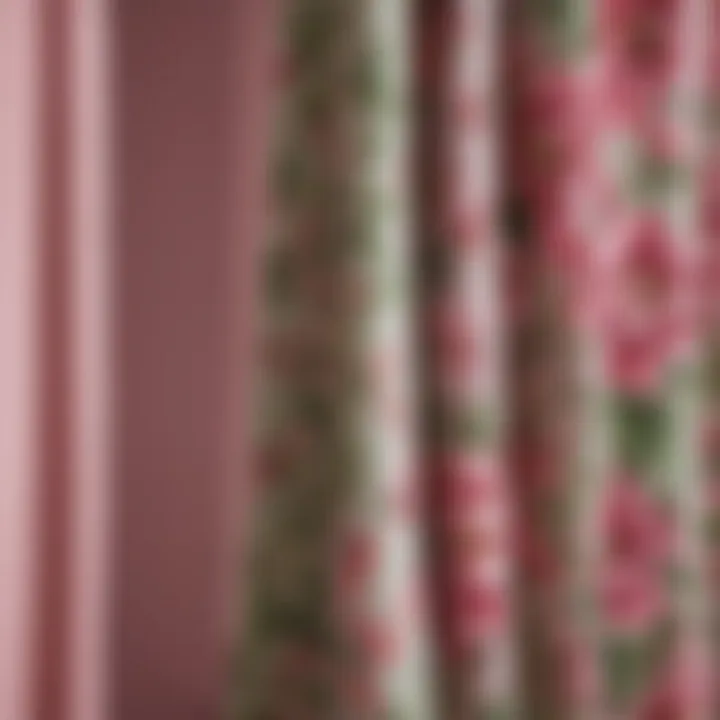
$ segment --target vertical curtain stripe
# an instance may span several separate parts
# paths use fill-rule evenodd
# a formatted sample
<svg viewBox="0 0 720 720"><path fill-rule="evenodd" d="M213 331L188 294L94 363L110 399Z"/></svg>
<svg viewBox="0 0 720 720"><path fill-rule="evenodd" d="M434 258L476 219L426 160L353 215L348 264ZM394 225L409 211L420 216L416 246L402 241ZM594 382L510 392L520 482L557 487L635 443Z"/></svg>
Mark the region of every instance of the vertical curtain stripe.
<svg viewBox="0 0 720 720"><path fill-rule="evenodd" d="M411 317L409 142L411 16L406 0L302 0L284 3L285 55L282 63L283 89L275 192L277 223L266 249L261 394L258 407L262 509L257 515L254 560L248 570L249 606L237 673L236 717L246 718L430 718L428 655L420 577L416 509L417 450L413 425L414 383Z"/></svg>
<svg viewBox="0 0 720 720"><path fill-rule="evenodd" d="M437 123L426 142L435 147L437 170L434 212L425 229L424 295L426 311L425 339L428 354L425 392L428 397L427 480L437 504L432 508L437 516L437 580L442 585L438 626L443 652L443 716L448 718L483 717L511 717L518 709L513 661L511 517L505 451L503 367L504 337L500 298L502 264L495 206L498 189L496 94L498 67L496 49L500 21L497 2L457 0L443 5L443 26L432 29L439 67L435 70L434 87L424 89L437 102Z"/></svg>
<svg viewBox="0 0 720 720"><path fill-rule="evenodd" d="M605 629L605 678L609 711L621 717L653 717L656 713L702 718L708 713L698 682L704 621L703 612L702 560L699 553L701 475L699 470L697 288L694 280L697 254L696 191L700 63L704 24L702 2L667 3L657 7L644 3L603 5L601 40L606 67L608 153L606 168L610 180L611 222L607 223L602 261L602 341L607 381L607 418L613 441L613 467L605 513L605 551L600 570Z"/></svg>

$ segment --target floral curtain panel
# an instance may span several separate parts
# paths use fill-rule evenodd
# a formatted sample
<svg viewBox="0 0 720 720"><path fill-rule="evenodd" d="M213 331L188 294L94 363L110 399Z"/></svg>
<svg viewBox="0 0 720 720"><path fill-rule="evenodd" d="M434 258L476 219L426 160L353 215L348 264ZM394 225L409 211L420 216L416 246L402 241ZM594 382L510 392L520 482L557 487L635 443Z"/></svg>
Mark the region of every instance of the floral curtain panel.
<svg viewBox="0 0 720 720"><path fill-rule="evenodd" d="M273 231L263 247L261 316L257 320L258 393L253 405L258 463L248 560L241 572L241 621L233 683L233 714L239 720L371 719L710 720L720 716L713 680L718 665L715 616L718 417L718 256L720 184L717 107L720 84L717 0L284 0L273 191Z"/></svg>

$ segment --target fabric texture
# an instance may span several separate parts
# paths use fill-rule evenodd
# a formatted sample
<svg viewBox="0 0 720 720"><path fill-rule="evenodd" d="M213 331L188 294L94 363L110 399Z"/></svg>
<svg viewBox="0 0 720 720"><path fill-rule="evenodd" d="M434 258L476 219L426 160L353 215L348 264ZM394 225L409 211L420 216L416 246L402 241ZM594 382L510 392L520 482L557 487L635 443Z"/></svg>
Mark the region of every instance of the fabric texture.
<svg viewBox="0 0 720 720"><path fill-rule="evenodd" d="M258 397L252 406L258 456L249 563L241 572L242 607L232 707L237 720L425 720L710 720L720 714L713 679L717 674L717 494L719 312L717 238L720 228L718 2L714 0L285 0L273 193L273 231L264 248L262 313L258 321Z"/></svg>

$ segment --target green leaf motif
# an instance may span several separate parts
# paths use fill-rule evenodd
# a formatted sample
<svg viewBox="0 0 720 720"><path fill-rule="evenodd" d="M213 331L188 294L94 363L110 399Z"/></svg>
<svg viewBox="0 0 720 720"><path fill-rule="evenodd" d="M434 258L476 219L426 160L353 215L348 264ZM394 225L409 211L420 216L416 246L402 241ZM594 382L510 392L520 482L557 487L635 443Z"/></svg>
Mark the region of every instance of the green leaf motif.
<svg viewBox="0 0 720 720"><path fill-rule="evenodd" d="M660 199L668 193L676 189L687 181L687 174L684 168L676 162L666 158L651 156L640 162L637 168L634 182L636 191L641 197L649 199Z"/></svg>
<svg viewBox="0 0 720 720"><path fill-rule="evenodd" d="M647 671L645 654L643 644L632 640L613 642L605 651L605 662L609 694L611 702L614 707L621 708L627 705L637 690L643 683Z"/></svg>
<svg viewBox="0 0 720 720"><path fill-rule="evenodd" d="M487 441L492 434L494 429L489 414L482 408L471 407L467 408L459 407L455 415L449 418L448 429L449 439L452 444L459 447L478 446Z"/></svg>
<svg viewBox="0 0 720 720"><path fill-rule="evenodd" d="M638 692L650 686L668 660L674 639L674 629L671 623L661 623L648 636L617 638L604 648L604 657L610 702L615 709L628 709L637 698Z"/></svg>
<svg viewBox="0 0 720 720"><path fill-rule="evenodd" d="M295 6L291 12L288 25L294 56L294 63L299 67L315 63L320 65L327 56L336 38L336 30L338 26L339 14L342 10L341 4L319 1L312 3L301 3Z"/></svg>
<svg viewBox="0 0 720 720"><path fill-rule="evenodd" d="M667 446L670 430L670 420L668 404L661 398L651 398L627 396L620 396L615 399L613 410L619 455L623 464L633 470L648 471L657 467Z"/></svg>
<svg viewBox="0 0 720 720"><path fill-rule="evenodd" d="M545 31L546 37L550 45L563 55L574 55L581 51L588 46L588 14L589 2L585 0L528 0L527 2L534 21Z"/></svg>

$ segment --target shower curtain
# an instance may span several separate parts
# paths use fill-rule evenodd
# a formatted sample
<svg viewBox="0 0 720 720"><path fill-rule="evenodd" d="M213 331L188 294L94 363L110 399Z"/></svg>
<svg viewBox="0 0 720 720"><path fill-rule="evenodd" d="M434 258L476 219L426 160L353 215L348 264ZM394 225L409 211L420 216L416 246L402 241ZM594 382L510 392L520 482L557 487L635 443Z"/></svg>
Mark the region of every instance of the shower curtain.
<svg viewBox="0 0 720 720"><path fill-rule="evenodd" d="M241 583L232 711L237 720L466 720L712 720L720 715L715 695L718 490L714 489L720 443L720 264L719 65L717 0L284 0L282 9L271 233L262 247L260 311L256 321L257 396L248 409L256 430L251 525Z"/></svg>

